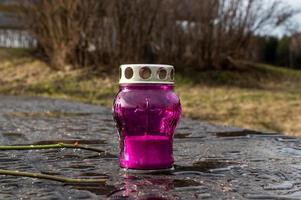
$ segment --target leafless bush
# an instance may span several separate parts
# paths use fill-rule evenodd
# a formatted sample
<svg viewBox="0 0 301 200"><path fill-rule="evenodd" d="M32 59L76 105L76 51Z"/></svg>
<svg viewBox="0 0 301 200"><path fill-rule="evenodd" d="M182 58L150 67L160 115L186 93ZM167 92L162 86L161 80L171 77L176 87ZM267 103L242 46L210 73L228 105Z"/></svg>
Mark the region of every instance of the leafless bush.
<svg viewBox="0 0 301 200"><path fill-rule="evenodd" d="M130 0L132 1L124 0L114 0L112 6L112 17L114 25L114 29L116 30L116 58L123 62L140 62L146 60L152 62L154 61L154 56L152 50L153 35L156 30L159 18L158 19L158 15L161 11L161 0ZM158 37L158 42L160 39Z"/></svg>
<svg viewBox="0 0 301 200"><path fill-rule="evenodd" d="M18 1L19 5L22 7L21 18L34 36L43 50L50 60L51 66L56 69L63 69L67 60L71 53L74 53L74 49L79 43L82 36L82 30L89 31L91 21L89 17L87 17L89 11L93 11L95 1L91 5L91 1L69 0L26 0L22 1Z"/></svg>
<svg viewBox="0 0 301 200"><path fill-rule="evenodd" d="M184 48L186 52L183 52L182 55L187 55L185 60L193 65L204 68L212 68L219 69L223 67L225 62L230 59L242 59L248 54L250 41L252 36L273 27L280 25L293 15L292 10L284 6L281 2L277 1L270 2L270 5L263 4L261 0L248 0L244 1L240 0L203 0L201 1L195 0L189 1L182 1L182 8L188 10L183 16L184 21L182 20L185 31L185 37Z"/></svg>
<svg viewBox="0 0 301 200"><path fill-rule="evenodd" d="M284 23L295 13L278 0L263 4L261 0L154 0L87 0L83 1L77 0L22 0L24 19L30 30L35 36L50 60L52 66L61 69L67 61L82 66L92 65L96 66L109 65L115 65L120 63L147 62L161 62L177 64L193 67L200 69L204 68L215 69L226 67L229 60L246 58L250 50L249 45L253 35L262 33L270 27L278 26Z"/></svg>

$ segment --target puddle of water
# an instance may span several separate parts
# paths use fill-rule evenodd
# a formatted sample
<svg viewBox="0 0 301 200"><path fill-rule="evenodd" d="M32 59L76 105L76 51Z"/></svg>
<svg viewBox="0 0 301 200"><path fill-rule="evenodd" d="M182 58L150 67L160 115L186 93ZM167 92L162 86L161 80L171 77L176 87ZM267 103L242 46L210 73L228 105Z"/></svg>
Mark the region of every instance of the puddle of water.
<svg viewBox="0 0 301 200"><path fill-rule="evenodd" d="M118 156L116 155L105 152L104 153L92 154L83 158L84 159L97 159L101 158L110 159L118 159Z"/></svg>
<svg viewBox="0 0 301 200"><path fill-rule="evenodd" d="M174 138L180 139L182 138L186 138L191 134L187 133L183 134L185 133L176 133L174 136Z"/></svg>
<svg viewBox="0 0 301 200"><path fill-rule="evenodd" d="M48 175L61 176L62 176L62 174L58 172L50 171L41 171L40 173Z"/></svg>
<svg viewBox="0 0 301 200"><path fill-rule="evenodd" d="M69 117L84 116L88 116L93 114L91 113L85 113L67 112L59 112L54 111L50 112L14 112L4 113L4 116L10 117L27 118L46 118L44 117L50 118L54 118Z"/></svg>
<svg viewBox="0 0 301 200"><path fill-rule="evenodd" d="M71 159L69 158L80 159L81 157L82 156L75 154L65 154L61 157L64 158L66 158Z"/></svg>
<svg viewBox="0 0 301 200"><path fill-rule="evenodd" d="M207 193L203 193L199 194L201 193L197 193L196 192L195 197L199 199L205 199L213 197L210 195L212 194Z"/></svg>
<svg viewBox="0 0 301 200"><path fill-rule="evenodd" d="M80 177L93 178L108 178L108 175L102 173L92 172L84 172L79 174Z"/></svg>
<svg viewBox="0 0 301 200"><path fill-rule="evenodd" d="M196 187L201 186L201 183L192 179L174 179L172 183L175 188L183 188L181 187L185 188Z"/></svg>
<svg viewBox="0 0 301 200"><path fill-rule="evenodd" d="M286 136L284 136L276 138L277 141L284 142L296 142L301 140L298 138Z"/></svg>
<svg viewBox="0 0 301 200"><path fill-rule="evenodd" d="M232 170L233 169L238 166L228 166L223 168L210 169L209 172L212 173L219 173Z"/></svg>
<svg viewBox="0 0 301 200"><path fill-rule="evenodd" d="M288 190L293 188L295 183L290 181L283 181L285 182L274 184L270 184L264 187L265 190Z"/></svg>
<svg viewBox="0 0 301 200"><path fill-rule="evenodd" d="M234 131L220 132L216 133L216 136L219 137L244 137L252 135L267 136L276 135L280 135L277 133L264 133L252 130L244 129L246 130L238 131Z"/></svg>
<svg viewBox="0 0 301 200"><path fill-rule="evenodd" d="M123 174L124 179L122 184L120 188L109 195L110 199L139 199L144 200L148 199L152 200L163 199L175 199L173 195L173 191L180 192L180 193L184 192L186 193L193 192L193 193L197 192L201 195L204 193L208 192L208 188L204 186L202 181L189 178L177 178L173 176L141 174L134 174L136 175L128 174Z"/></svg>
<svg viewBox="0 0 301 200"><path fill-rule="evenodd" d="M173 188L173 181L172 179L152 176L126 176L123 183L122 184L121 188L118 189L114 191L109 195L108 194L109 199L115 200L116 199L124 199L155 200L170 200L174 199L174 195L170 193Z"/></svg>
<svg viewBox="0 0 301 200"><path fill-rule="evenodd" d="M247 136L248 134L247 132L241 131L236 131L232 132L220 132L216 133L216 136L219 137L238 137Z"/></svg>
<svg viewBox="0 0 301 200"><path fill-rule="evenodd" d="M204 161L199 161L192 164L194 165L188 166L175 166L175 171L178 172L188 171L193 172L217 172L220 170L224 171L224 169L230 170L230 167L236 165L240 164L239 163L227 161L211 160L202 160Z"/></svg>
<svg viewBox="0 0 301 200"><path fill-rule="evenodd" d="M14 158L11 157L15 157L11 155L10 154L11 158L0 158L0 163L15 163L20 162L20 159Z"/></svg>
<svg viewBox="0 0 301 200"><path fill-rule="evenodd" d="M240 151L229 151L226 153L233 154L240 154L242 152Z"/></svg>
<svg viewBox="0 0 301 200"><path fill-rule="evenodd" d="M287 155L295 156L299 156L297 157L301 156L301 149L296 148L292 148L288 147L289 148L284 148L280 151L283 153Z"/></svg>
<svg viewBox="0 0 301 200"><path fill-rule="evenodd" d="M301 199L301 191L298 191L291 193L285 196L291 197L289 198Z"/></svg>
<svg viewBox="0 0 301 200"><path fill-rule="evenodd" d="M90 169L88 168L93 169L96 167L94 165L90 165L82 164L83 165L79 164L72 164L70 165L66 168L77 169Z"/></svg>
<svg viewBox="0 0 301 200"><path fill-rule="evenodd" d="M71 189L82 190L88 191L90 192L97 195L107 195L111 193L112 193L112 191L116 190L116 187L111 185L106 184L102 184L98 183L99 184L66 184L63 186L67 186L73 188Z"/></svg>
<svg viewBox="0 0 301 200"><path fill-rule="evenodd" d="M177 171L172 174L174 175L188 176L192 176L192 175L196 176L211 177L219 177L217 178L225 177L225 175L223 174L216 174L203 172L193 171Z"/></svg>
<svg viewBox="0 0 301 200"><path fill-rule="evenodd" d="M19 140L28 141L27 137L23 134L22 133L8 132L3 132L5 133L1 133L3 137L9 139L7 140L14 141Z"/></svg>
<svg viewBox="0 0 301 200"><path fill-rule="evenodd" d="M106 144L106 141L104 140L86 140L78 139L72 140L68 139L70 140L51 140L39 141L35 143L32 144L36 145L40 145L55 144L61 143L70 144Z"/></svg>
<svg viewBox="0 0 301 200"><path fill-rule="evenodd" d="M299 163L290 165L292 167L298 170L300 170L301 173L301 164ZM300 181L301 181L301 180L300 179Z"/></svg>
<svg viewBox="0 0 301 200"><path fill-rule="evenodd" d="M211 196L208 192L209 188L203 185L198 181L196 181L192 179L187 179L185 180L174 180L173 185L174 190L178 192L186 192L184 193L193 192L195 196L196 195L199 197L197 198L202 198L209 195Z"/></svg>
<svg viewBox="0 0 301 200"><path fill-rule="evenodd" d="M189 186L187 187L178 187L174 189L177 191L186 191L184 192L191 191L201 191L208 190L208 188L204 186Z"/></svg>
<svg viewBox="0 0 301 200"><path fill-rule="evenodd" d="M300 200L301 198L301 192L299 191L295 192L289 194L283 195L267 194L249 194L245 195L246 198L251 199L263 199L270 200L268 199L279 200Z"/></svg>

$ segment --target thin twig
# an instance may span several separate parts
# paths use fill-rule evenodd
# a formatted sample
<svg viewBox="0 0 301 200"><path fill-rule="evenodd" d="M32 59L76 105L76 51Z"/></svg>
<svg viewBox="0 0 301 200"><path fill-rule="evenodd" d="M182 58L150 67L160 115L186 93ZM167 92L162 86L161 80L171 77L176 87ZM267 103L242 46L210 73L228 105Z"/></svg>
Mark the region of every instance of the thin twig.
<svg viewBox="0 0 301 200"><path fill-rule="evenodd" d="M38 173L23 172L8 170L4 170L0 169L0 175L7 175L25 177L36 178L40 179L44 179L49 180L56 181L69 184L80 183L104 183L108 180L104 178L100 179L81 179L65 178L67 177L49 175Z"/></svg>
<svg viewBox="0 0 301 200"><path fill-rule="evenodd" d="M0 151L15 150L30 150L47 149L51 149L55 148L57 149L61 148L65 148L82 149L92 151L100 153L103 153L104 151L100 149L89 147L84 146L76 144L72 144L58 143L59 144L55 144L37 145L30 145L12 146L0 146Z"/></svg>

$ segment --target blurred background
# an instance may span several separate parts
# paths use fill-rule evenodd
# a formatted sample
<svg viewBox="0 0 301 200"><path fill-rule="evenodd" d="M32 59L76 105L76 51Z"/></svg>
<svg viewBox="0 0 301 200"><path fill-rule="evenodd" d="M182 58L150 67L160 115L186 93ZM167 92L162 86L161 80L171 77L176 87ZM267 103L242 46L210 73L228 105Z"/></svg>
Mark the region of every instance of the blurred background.
<svg viewBox="0 0 301 200"><path fill-rule="evenodd" d="M118 65L129 63L154 63L171 64L176 67L176 92L181 98L184 116L219 124L232 125L259 130L275 131L293 135L301 135L301 0L145 0L0 0L0 94L15 95L35 95L67 99L102 105L111 106L114 96L118 90Z"/></svg>

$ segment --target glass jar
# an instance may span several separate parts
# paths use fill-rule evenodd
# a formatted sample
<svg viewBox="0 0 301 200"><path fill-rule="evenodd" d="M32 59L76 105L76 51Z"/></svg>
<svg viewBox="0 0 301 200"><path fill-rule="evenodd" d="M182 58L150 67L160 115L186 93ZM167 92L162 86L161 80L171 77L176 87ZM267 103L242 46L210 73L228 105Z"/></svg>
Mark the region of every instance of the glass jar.
<svg viewBox="0 0 301 200"><path fill-rule="evenodd" d="M120 139L120 152L119 159L121 167L127 169L155 170L158 169L167 169L172 167L174 161L173 156L173 135L181 114L181 107L179 99L173 90L173 84L174 70L173 66L167 65L143 65L122 65L121 70L120 89L115 99L113 107L113 113L117 126Z"/></svg>

